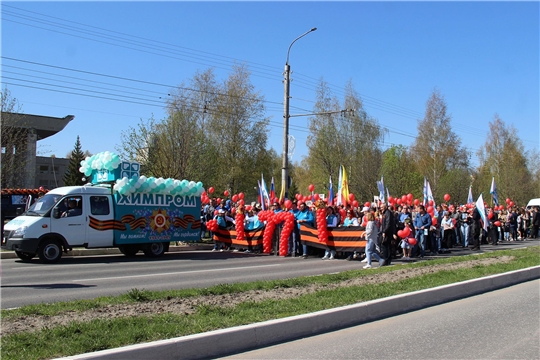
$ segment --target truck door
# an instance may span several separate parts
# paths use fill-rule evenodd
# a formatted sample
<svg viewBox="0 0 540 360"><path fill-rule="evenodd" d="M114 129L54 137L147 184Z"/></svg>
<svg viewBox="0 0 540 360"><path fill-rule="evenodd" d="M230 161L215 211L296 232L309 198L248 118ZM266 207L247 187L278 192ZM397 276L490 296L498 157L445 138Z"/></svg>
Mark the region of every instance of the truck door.
<svg viewBox="0 0 540 360"><path fill-rule="evenodd" d="M59 208L60 218L51 218L51 232L61 234L71 246L79 246L84 244L86 239L85 229L86 221L86 214L83 213L83 209L84 201L82 196L68 196L55 206Z"/></svg>
<svg viewBox="0 0 540 360"><path fill-rule="evenodd" d="M114 216L112 199L110 195L94 195L89 196L88 209L88 224L86 227L86 233L87 243L89 248L102 247L109 247L113 246L114 232Z"/></svg>

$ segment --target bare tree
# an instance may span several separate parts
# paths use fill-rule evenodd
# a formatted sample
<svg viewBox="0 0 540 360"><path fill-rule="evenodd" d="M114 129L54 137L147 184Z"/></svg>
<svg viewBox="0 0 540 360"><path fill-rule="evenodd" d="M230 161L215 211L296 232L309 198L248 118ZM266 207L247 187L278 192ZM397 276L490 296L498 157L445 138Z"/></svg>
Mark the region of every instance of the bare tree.
<svg viewBox="0 0 540 360"><path fill-rule="evenodd" d="M2 188L11 187L24 187L26 173L20 169L26 169L27 158L28 130L24 125L24 117L20 115L22 108L17 99L12 97L10 92L6 87L1 93L1 152L0 156L1 172L1 184Z"/></svg>
<svg viewBox="0 0 540 360"><path fill-rule="evenodd" d="M445 189L438 189L439 182L450 170L457 169L467 169L469 166L469 156L465 148L461 147L461 140L457 134L452 130L451 121L451 117L447 111L447 105L442 95L438 89L434 89L426 104L426 111L423 119L419 120L417 128L418 134L415 141L411 147L411 153L422 175L428 178L435 194L441 196Z"/></svg>

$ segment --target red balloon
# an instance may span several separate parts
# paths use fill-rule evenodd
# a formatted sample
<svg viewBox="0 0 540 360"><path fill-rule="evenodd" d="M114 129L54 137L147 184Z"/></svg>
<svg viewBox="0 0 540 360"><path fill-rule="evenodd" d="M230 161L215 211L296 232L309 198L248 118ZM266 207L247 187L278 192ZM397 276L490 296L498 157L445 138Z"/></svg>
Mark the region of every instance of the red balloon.
<svg viewBox="0 0 540 360"><path fill-rule="evenodd" d="M411 231L412 230L408 227L406 227L403 229L403 233L404 237L406 237L410 235Z"/></svg>
<svg viewBox="0 0 540 360"><path fill-rule="evenodd" d="M437 225L437 218L433 216L432 219L432 225L435 225L433 226Z"/></svg>
<svg viewBox="0 0 540 360"><path fill-rule="evenodd" d="M399 206L400 205L402 204L402 200L399 198L397 198L396 202Z"/></svg>
<svg viewBox="0 0 540 360"><path fill-rule="evenodd" d="M240 199L244 199L244 193L240 192L238 195L238 196Z"/></svg>
<svg viewBox="0 0 540 360"><path fill-rule="evenodd" d="M349 199L351 202L354 201L355 197L353 193L350 193L349 195Z"/></svg>
<svg viewBox="0 0 540 360"><path fill-rule="evenodd" d="M223 194L224 194L225 197L228 197L229 195L229 194L228 190L225 190Z"/></svg>
<svg viewBox="0 0 540 360"><path fill-rule="evenodd" d="M388 197L388 202L390 203L394 203L395 201L395 199L391 196Z"/></svg>
<svg viewBox="0 0 540 360"><path fill-rule="evenodd" d="M434 205L434 201L433 200L429 200L429 205L432 206Z"/></svg>
<svg viewBox="0 0 540 360"><path fill-rule="evenodd" d="M488 214L488 219L492 219L494 215L494 213L490 211Z"/></svg>
<svg viewBox="0 0 540 360"><path fill-rule="evenodd" d="M512 201L511 200L509 204L512 208L514 206L514 202Z"/></svg>
<svg viewBox="0 0 540 360"><path fill-rule="evenodd" d="M412 201L413 197L413 196L410 192L407 196L407 200L410 201Z"/></svg>
<svg viewBox="0 0 540 360"><path fill-rule="evenodd" d="M429 206L427 209L427 211L429 214L433 214L434 213L434 209L433 206Z"/></svg>
<svg viewBox="0 0 540 360"><path fill-rule="evenodd" d="M369 202L365 202L364 205L366 207L370 207L371 205L371 203Z"/></svg>
<svg viewBox="0 0 540 360"><path fill-rule="evenodd" d="M286 200L285 200L284 204L287 210L290 210L292 206L292 201L288 199Z"/></svg>
<svg viewBox="0 0 540 360"><path fill-rule="evenodd" d="M309 201L309 196L304 195L303 197L303 201L306 202L308 199Z"/></svg>
<svg viewBox="0 0 540 360"><path fill-rule="evenodd" d="M313 192L315 188L316 187L312 184L310 184L308 188L310 192Z"/></svg>
<svg viewBox="0 0 540 360"><path fill-rule="evenodd" d="M407 196L406 195L402 195L401 199L402 203L406 203L407 201Z"/></svg>
<svg viewBox="0 0 540 360"><path fill-rule="evenodd" d="M319 194L314 194L314 196L313 196L315 201L319 200L320 197Z"/></svg>
<svg viewBox="0 0 540 360"><path fill-rule="evenodd" d="M405 237L403 231L404 230L399 230L397 233L397 234L400 238L404 238Z"/></svg>
<svg viewBox="0 0 540 360"><path fill-rule="evenodd" d="M501 225L500 221L495 221L494 224L495 226L500 227Z"/></svg>
<svg viewBox="0 0 540 360"><path fill-rule="evenodd" d="M221 198L217 198L216 201L217 204L220 204L222 200Z"/></svg>
<svg viewBox="0 0 540 360"><path fill-rule="evenodd" d="M414 205L417 206L421 203L420 202L418 199L414 199Z"/></svg>
<svg viewBox="0 0 540 360"><path fill-rule="evenodd" d="M241 205L239 206L244 205L244 200L243 199L239 199L238 201L238 205Z"/></svg>
<svg viewBox="0 0 540 360"><path fill-rule="evenodd" d="M509 204L511 200L510 198L507 198L506 201L507 204Z"/></svg>
<svg viewBox="0 0 540 360"><path fill-rule="evenodd" d="M417 242L415 238L413 237L409 237L407 240L409 244L413 246L416 245Z"/></svg>
<svg viewBox="0 0 540 360"><path fill-rule="evenodd" d="M232 200L233 202L237 202L238 200L238 194L237 196L236 194L232 196Z"/></svg>
<svg viewBox="0 0 540 360"><path fill-rule="evenodd" d="M352 202L352 206L356 208L357 208L359 204L357 200L355 200Z"/></svg>
<svg viewBox="0 0 540 360"><path fill-rule="evenodd" d="M210 187L208 190L208 191L211 195L214 191L214 187Z"/></svg>
<svg viewBox="0 0 540 360"><path fill-rule="evenodd" d="M445 194L444 196L444 200L447 202L450 201L451 198L449 194Z"/></svg>

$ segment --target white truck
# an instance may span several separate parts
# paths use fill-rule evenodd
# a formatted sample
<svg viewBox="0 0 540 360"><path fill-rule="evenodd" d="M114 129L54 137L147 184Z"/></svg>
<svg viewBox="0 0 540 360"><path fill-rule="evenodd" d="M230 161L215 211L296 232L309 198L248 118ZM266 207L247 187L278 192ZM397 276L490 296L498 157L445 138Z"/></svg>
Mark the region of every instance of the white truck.
<svg viewBox="0 0 540 360"><path fill-rule="evenodd" d="M141 250L149 257L158 257L168 250L171 241L196 241L200 239L201 223L200 216L202 184L183 180L146 178L137 174L121 177L122 171L118 165L134 167L136 163L120 163L111 171L98 166L91 170L92 183L82 186L61 187L50 191L34 203L26 212L7 223L4 227L2 239L2 249L13 250L22 261L30 261L37 255L43 263L53 263L59 261L63 253L71 250L76 247L93 248L119 248L122 253L128 256L133 256Z"/></svg>

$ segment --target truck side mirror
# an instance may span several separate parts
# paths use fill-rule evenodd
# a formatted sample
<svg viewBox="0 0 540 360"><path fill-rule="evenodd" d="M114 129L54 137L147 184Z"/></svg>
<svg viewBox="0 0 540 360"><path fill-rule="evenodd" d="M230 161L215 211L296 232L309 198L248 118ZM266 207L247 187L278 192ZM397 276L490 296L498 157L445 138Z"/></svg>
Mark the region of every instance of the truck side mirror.
<svg viewBox="0 0 540 360"><path fill-rule="evenodd" d="M57 219L61 217L60 211L59 207L55 207L54 209L53 207L53 218L56 218Z"/></svg>

